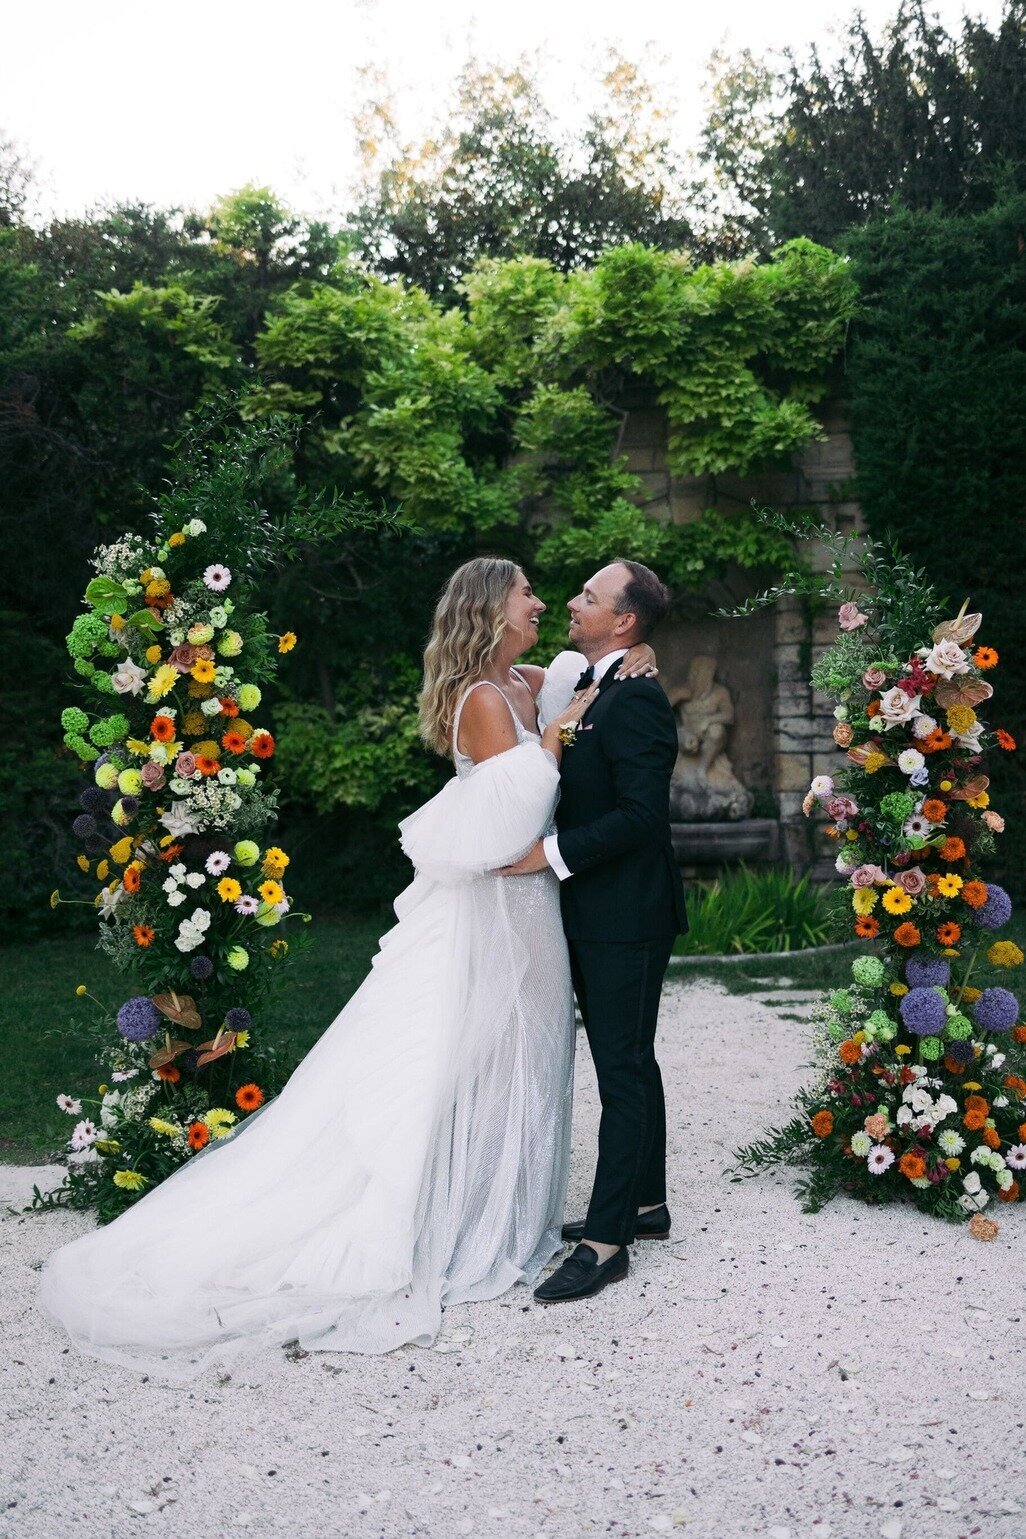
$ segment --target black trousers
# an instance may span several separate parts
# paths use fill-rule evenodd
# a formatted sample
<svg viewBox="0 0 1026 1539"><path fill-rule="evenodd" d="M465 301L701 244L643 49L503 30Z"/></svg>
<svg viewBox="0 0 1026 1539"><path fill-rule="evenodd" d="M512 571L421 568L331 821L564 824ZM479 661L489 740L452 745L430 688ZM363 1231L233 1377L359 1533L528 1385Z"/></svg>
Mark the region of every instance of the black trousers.
<svg viewBox="0 0 1026 1539"><path fill-rule="evenodd" d="M569 941L572 979L596 1069L602 1109L596 1174L585 1224L586 1238L602 1243L625 1246L634 1240L638 1206L653 1206L665 1201L665 1105L660 1071L653 1050L662 984L674 938L643 942Z"/></svg>

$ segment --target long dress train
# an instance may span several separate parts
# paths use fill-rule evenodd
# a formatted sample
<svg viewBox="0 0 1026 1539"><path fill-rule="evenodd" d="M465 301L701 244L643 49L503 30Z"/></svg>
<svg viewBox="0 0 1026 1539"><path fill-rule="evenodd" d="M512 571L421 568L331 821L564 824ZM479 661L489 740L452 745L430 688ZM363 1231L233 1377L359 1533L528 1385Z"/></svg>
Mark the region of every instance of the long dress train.
<svg viewBox="0 0 1026 1539"><path fill-rule="evenodd" d="M567 1180L573 1053L573 1001L555 877L550 871L509 880L489 874L523 854L550 826L559 786L554 759L518 721L518 746L477 765L457 754L455 778L399 827L417 875L394 904L398 922L382 939L369 975L275 1098L223 1144L211 1145L111 1224L78 1238L49 1257L41 1278L39 1305L85 1353L180 1381L297 1338L303 1348L380 1353L404 1344L431 1344L444 1306L495 1297L519 1281L532 1281L557 1248Z"/></svg>

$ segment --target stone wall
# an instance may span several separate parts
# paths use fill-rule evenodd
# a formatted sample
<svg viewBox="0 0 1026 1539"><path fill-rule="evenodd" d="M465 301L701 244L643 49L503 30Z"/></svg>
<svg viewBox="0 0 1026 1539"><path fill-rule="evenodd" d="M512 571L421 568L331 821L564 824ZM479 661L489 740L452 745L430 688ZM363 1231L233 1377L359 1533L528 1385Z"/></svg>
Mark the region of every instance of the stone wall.
<svg viewBox="0 0 1026 1539"><path fill-rule="evenodd" d="M814 848L800 804L813 775L830 771L837 763L830 703L811 689L809 677L813 661L836 636L836 618L832 611L810 618L804 605L793 599L743 620L723 620L701 613L708 601L661 631L657 639L662 679L669 694L685 681L688 659L698 650L718 658L717 678L729 688L736 711L728 751L738 778L756 794L753 817L778 816L780 823L780 857L824 877L832 868L828 854ZM786 470L757 476L715 475L684 477L673 475L666 463L666 420L662 410L643 400L627 403L620 449L645 488L640 499L649 515L674 524L690 522L708 508L745 509L753 502L780 509L812 509L830 526L848 534L859 527L859 509L852 496L853 467L850 432L838 409L829 407L822 413L825 438L809 446ZM712 604L727 604L766 585L739 571ZM824 569L829 560L822 548L809 551L814 566Z"/></svg>

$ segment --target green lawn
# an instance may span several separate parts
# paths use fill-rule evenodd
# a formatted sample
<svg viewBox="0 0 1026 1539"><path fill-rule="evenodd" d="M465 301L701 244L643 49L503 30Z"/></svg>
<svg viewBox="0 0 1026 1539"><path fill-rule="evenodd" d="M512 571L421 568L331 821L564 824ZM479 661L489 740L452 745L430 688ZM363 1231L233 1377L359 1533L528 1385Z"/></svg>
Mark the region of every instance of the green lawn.
<svg viewBox="0 0 1026 1539"><path fill-rule="evenodd" d="M90 936L66 936L0 949L0 972L4 986L2 1033L5 1070L0 1082L0 1161L43 1163L69 1135L69 1120L54 1104L58 1093L92 1094L101 1075L91 1044L69 1029L68 1016L90 1002L75 999L75 987L83 982L98 999L118 1003L125 997L125 979L113 970ZM379 936L395 921L385 911L380 915L315 920L311 949L296 958L275 1013L292 1062L298 1061L328 1026L365 976Z"/></svg>

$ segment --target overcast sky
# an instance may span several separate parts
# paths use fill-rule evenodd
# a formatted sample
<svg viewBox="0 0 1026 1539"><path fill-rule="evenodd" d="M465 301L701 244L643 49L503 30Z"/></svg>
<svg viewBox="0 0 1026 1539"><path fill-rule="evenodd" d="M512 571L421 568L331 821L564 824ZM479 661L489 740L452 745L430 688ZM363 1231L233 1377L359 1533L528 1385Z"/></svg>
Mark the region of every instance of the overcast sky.
<svg viewBox="0 0 1026 1539"><path fill-rule="evenodd" d="M402 132L413 139L429 128L453 78L471 53L483 60L513 62L523 52L539 56L551 108L572 128L608 43L639 61L649 45L650 69L677 112L677 140L686 145L700 119L700 87L708 58L716 47L765 49L823 41L854 7L831 0L658 0L630 7L621 0L420 0L308 0L292 7L277 0L178 0L170 7L141 0L53 0L5 8L0 76L0 129L36 161L42 184L42 212L78 213L106 199L199 207L248 181L269 184L301 213L329 213L343 209L357 168L352 121L362 67L381 68L397 93ZM893 13L896 0L862 0L861 10L875 30ZM961 0L938 0L934 9L952 29L966 7ZM1000 0L976 0L967 9L993 22L1000 13Z"/></svg>

